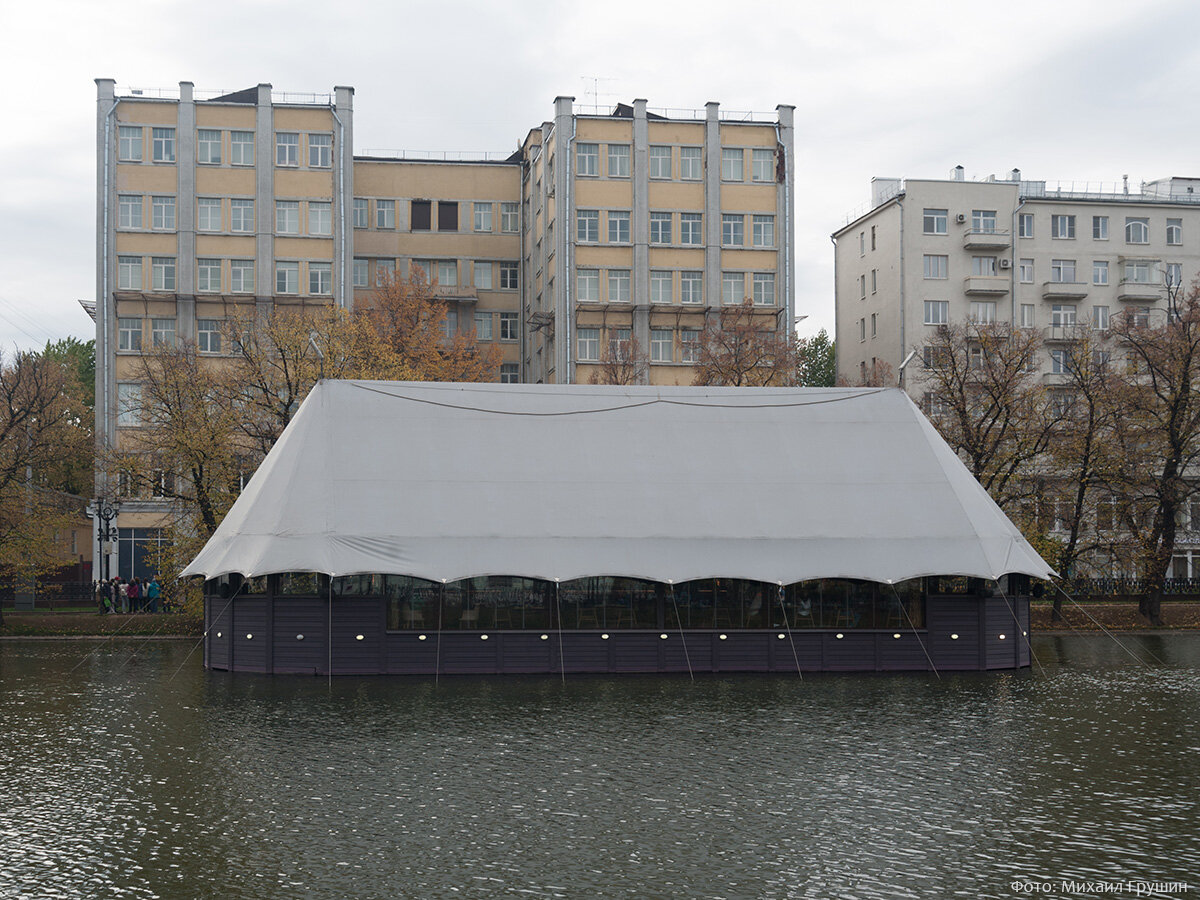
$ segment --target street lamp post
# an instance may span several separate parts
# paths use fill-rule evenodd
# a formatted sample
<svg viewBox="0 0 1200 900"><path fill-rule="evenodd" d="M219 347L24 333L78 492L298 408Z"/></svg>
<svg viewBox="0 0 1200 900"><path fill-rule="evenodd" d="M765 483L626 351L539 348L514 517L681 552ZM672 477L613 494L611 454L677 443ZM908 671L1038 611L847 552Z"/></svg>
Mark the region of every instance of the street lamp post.
<svg viewBox="0 0 1200 900"><path fill-rule="evenodd" d="M100 520L99 537L103 566L103 580L108 581L110 576L109 571L110 554L108 550L109 543L117 541L119 534L118 530L112 523L119 511L119 504L114 504L107 499L102 499L97 506L97 515Z"/></svg>

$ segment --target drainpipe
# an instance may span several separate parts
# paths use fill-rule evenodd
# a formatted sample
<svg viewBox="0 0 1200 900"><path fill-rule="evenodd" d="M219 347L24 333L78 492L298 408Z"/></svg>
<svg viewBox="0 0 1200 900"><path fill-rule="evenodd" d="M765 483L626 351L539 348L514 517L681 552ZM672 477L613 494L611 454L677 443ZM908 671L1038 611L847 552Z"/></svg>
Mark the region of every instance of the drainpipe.
<svg viewBox="0 0 1200 900"><path fill-rule="evenodd" d="M904 227L905 221L903 205L904 194L902 190L897 196L896 203L900 213L899 240L900 253L899 258L899 279L900 289L899 293L900 317L900 338L901 344L900 355L903 356L907 347L906 335L907 331L906 310L905 244L904 235Z"/></svg>
<svg viewBox="0 0 1200 900"><path fill-rule="evenodd" d="M113 118L121 98L115 96L113 104L106 115L103 190L102 280L105 296L97 299L104 339L105 358L104 365L105 376L103 380L104 400L102 407L104 418L104 450L112 450L111 406L115 349L110 347L111 320L109 313L110 278L111 156L111 132Z"/></svg>
<svg viewBox="0 0 1200 900"><path fill-rule="evenodd" d="M518 206L519 266L520 289L518 295L518 327L520 337L518 343L518 383L525 383L527 378L525 362L526 354L526 338L525 301L530 280L525 258L525 246L526 248L524 214L526 190L529 179L529 161L522 151ZM493 271L493 278L497 279L499 275L498 271Z"/></svg>

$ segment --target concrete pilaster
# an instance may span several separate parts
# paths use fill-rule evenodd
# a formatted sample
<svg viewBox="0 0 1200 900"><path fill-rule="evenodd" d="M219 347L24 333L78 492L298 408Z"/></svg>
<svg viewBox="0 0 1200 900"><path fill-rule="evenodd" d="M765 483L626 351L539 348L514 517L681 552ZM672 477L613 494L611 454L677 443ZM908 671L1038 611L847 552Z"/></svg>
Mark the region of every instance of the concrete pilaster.
<svg viewBox="0 0 1200 900"><path fill-rule="evenodd" d="M353 170L353 87L335 86L335 125L334 196L333 209L337 211L333 225L334 239L333 289L336 304L348 309L353 307L354 294L352 284L354 244L353 237L353 199L354 193Z"/></svg>
<svg viewBox="0 0 1200 900"><path fill-rule="evenodd" d="M258 84L255 133L256 208L255 213L256 237L255 266L256 296L260 302L264 300L270 301L274 294L274 139L273 110L270 83Z"/></svg>
<svg viewBox="0 0 1200 900"><path fill-rule="evenodd" d="M97 86L96 185L96 332L95 427L98 446L101 451L111 448L114 426L115 389L113 378L115 347L115 305L112 288L115 281L115 250L113 236L115 229L115 171L117 135L115 80L99 77L95 82ZM98 496L105 494L106 484L103 471L98 465L95 475L95 489Z"/></svg>
<svg viewBox="0 0 1200 900"><path fill-rule="evenodd" d="M706 106L705 141L705 200L704 219L705 241L705 302L710 311L720 310L721 302L721 155L719 113L718 102L709 101Z"/></svg>
<svg viewBox="0 0 1200 900"><path fill-rule="evenodd" d="M554 274L554 362L556 383L569 383L574 380L575 320L574 314L575 290L575 203L573 187L573 137L575 124L573 113L574 97L560 96L555 99L555 131L554 135L556 220L555 229L557 270Z"/></svg>
<svg viewBox="0 0 1200 900"><path fill-rule="evenodd" d="M779 236L778 276L781 282L785 319L781 326L787 329L794 329L797 312L795 304L795 286L794 239L795 227L794 194L795 167L794 154L794 105L777 105L779 128L779 153L783 154L785 182L777 185L777 209L782 220Z"/></svg>
<svg viewBox="0 0 1200 900"><path fill-rule="evenodd" d="M177 339L191 341L195 335L195 302L194 298L196 255L195 219L196 175L196 147L197 141L196 116L192 82L179 82L180 97L177 112L176 145L177 192L176 205L177 259L176 295L177 299L176 327Z"/></svg>
<svg viewBox="0 0 1200 900"><path fill-rule="evenodd" d="M633 105L632 142L632 180L633 294L634 306L631 327L631 335L643 353L649 353L650 280L649 275L649 222L648 125L645 99L635 99ZM642 372L641 383L648 383L648 365Z"/></svg>

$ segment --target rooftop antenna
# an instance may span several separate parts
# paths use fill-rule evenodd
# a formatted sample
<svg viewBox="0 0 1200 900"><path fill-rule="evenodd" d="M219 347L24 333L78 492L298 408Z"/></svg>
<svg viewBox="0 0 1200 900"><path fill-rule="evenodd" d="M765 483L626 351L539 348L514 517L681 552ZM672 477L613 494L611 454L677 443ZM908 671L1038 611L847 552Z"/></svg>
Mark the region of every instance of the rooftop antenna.
<svg viewBox="0 0 1200 900"><path fill-rule="evenodd" d="M584 94L585 99L590 94L592 101L591 105L594 111L599 111L600 107L600 103L599 99L601 95L598 89L600 81L609 82L616 82L617 78L591 75L580 76L586 85L589 81L591 85L590 90L585 89ZM616 96L612 93L606 93L602 96L610 97Z"/></svg>

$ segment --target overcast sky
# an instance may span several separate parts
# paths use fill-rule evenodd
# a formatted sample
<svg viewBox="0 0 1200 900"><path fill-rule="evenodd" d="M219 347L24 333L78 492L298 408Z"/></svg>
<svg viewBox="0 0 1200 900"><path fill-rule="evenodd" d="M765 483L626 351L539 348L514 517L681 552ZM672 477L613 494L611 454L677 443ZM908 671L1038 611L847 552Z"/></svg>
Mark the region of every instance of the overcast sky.
<svg viewBox="0 0 1200 900"><path fill-rule="evenodd" d="M959 163L973 179L1020 168L1027 179L1137 183L1171 175L1200 176L1200 49L1195 42L1200 8L1193 0L1055 0L964 3L863 0L844 2L598 2L408 0L404 2L261 0L190 2L167 0L12 3L0 8L6 50L0 60L11 123L0 135L0 348L40 346L49 338L93 336L93 325L76 301L94 298L95 77L112 77L121 88L173 88L186 79L200 89L238 89L269 81L277 90L324 93L341 84L355 87L355 149L509 151L534 126L550 118L556 94L604 104L644 97L653 107L700 108L711 99L730 110L773 112L777 103L795 104L797 313L809 316L800 333L833 327L832 232L868 201L871 176L944 177Z"/></svg>

